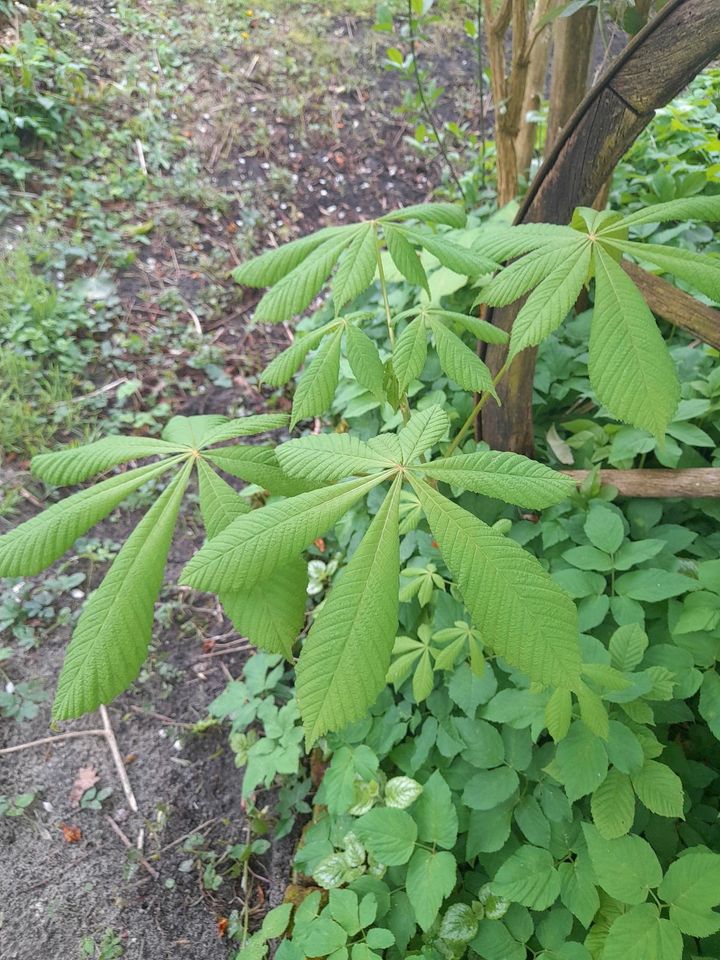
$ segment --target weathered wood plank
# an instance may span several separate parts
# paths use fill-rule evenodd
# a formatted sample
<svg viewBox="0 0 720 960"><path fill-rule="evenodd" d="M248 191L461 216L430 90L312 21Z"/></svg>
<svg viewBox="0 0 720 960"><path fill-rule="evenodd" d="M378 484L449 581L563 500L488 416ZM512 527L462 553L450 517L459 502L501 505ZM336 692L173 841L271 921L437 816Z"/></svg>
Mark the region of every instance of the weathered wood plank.
<svg viewBox="0 0 720 960"><path fill-rule="evenodd" d="M673 469L601 470L599 474L602 484L614 486L623 497L635 498L720 498L720 469L716 468ZM575 480L579 486L586 480L591 472L586 470L560 471Z"/></svg>

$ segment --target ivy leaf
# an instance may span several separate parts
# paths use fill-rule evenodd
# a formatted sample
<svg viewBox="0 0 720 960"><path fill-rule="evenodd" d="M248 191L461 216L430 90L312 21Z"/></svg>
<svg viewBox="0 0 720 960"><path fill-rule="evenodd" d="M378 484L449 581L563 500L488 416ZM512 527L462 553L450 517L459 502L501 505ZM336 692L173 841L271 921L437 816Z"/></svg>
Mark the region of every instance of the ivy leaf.
<svg viewBox="0 0 720 960"><path fill-rule="evenodd" d="M0 537L0 577L32 576L44 569L65 553L75 541L110 512L131 493L149 481L156 478L177 463L178 457L159 463L140 467L110 478L60 501Z"/></svg>
<svg viewBox="0 0 720 960"><path fill-rule="evenodd" d="M615 839L628 833L633 823L635 812L635 799L630 778L617 770L611 769L602 785L591 796L591 808L593 821L603 839Z"/></svg>
<svg viewBox="0 0 720 960"><path fill-rule="evenodd" d="M720 931L720 915L712 909L720 904L720 856L705 850L689 851L671 864L658 890L659 897L670 906L669 918L685 934L695 937L708 937Z"/></svg>
<svg viewBox="0 0 720 960"><path fill-rule="evenodd" d="M398 620L399 560L399 499L401 481L398 476L341 577L316 617L304 645L297 667L297 697L309 746L329 730L336 731L363 717L384 687Z"/></svg>
<svg viewBox="0 0 720 960"><path fill-rule="evenodd" d="M398 435L403 464L408 464L432 447L445 437L449 426L449 420L444 410L436 404L412 414L408 422Z"/></svg>
<svg viewBox="0 0 720 960"><path fill-rule="evenodd" d="M166 456L187 451L184 446L157 439L132 436L110 436L86 445L66 448L55 452L38 455L32 458L31 467L33 475L52 485L76 485L119 464L152 456Z"/></svg>
<svg viewBox="0 0 720 960"><path fill-rule="evenodd" d="M446 851L433 852L419 847L413 854L409 864L406 880L406 890L418 923L424 932L429 930L437 917L443 902L453 891L456 881L456 861L452 854Z"/></svg>
<svg viewBox="0 0 720 960"><path fill-rule="evenodd" d="M376 807L359 818L354 824L354 831L370 852L378 861L389 866L395 866L407 863L413 854L417 837L417 826L412 817L403 810Z"/></svg>
<svg viewBox="0 0 720 960"><path fill-rule="evenodd" d="M641 802L652 812L661 816L677 818L683 818L684 793L681 779L667 766L654 760L647 760L641 769L631 775L633 788Z"/></svg>
<svg viewBox="0 0 720 960"><path fill-rule="evenodd" d="M397 467L394 462L354 435L337 433L303 437L287 442L276 448L276 455L283 470L291 477L309 481L316 484L342 479L350 476L376 473Z"/></svg>
<svg viewBox="0 0 720 960"><path fill-rule="evenodd" d="M421 841L450 850L456 842L458 830L458 818L452 799L450 789L439 771L436 770L423 785L422 793L415 806L413 813L418 829L418 837Z"/></svg>
<svg viewBox="0 0 720 960"><path fill-rule="evenodd" d="M525 845L520 847L501 865L491 886L495 895L521 904L535 910L545 910L553 904L560 894L560 879L549 851L530 845Z"/></svg>
<svg viewBox="0 0 720 960"><path fill-rule="evenodd" d="M576 611L571 601L550 578L538 562L513 541L495 532L480 520L438 493L425 482L411 480L444 559L453 576L476 625L482 632L484 642L513 666L527 674L534 682L569 688L577 687L580 665Z"/></svg>
<svg viewBox="0 0 720 960"><path fill-rule="evenodd" d="M343 330L341 326L323 342L309 366L298 382L293 401L291 429L301 420L322 414L330 407L338 381L341 344Z"/></svg>
<svg viewBox="0 0 720 960"><path fill-rule="evenodd" d="M371 338L354 324L348 324L346 328L346 340L347 358L354 376L360 385L364 387L382 404L385 400L384 386L385 372L377 347Z"/></svg>
<svg viewBox="0 0 720 960"><path fill-rule="evenodd" d="M374 221L362 225L342 256L332 284L333 301L336 313L347 303L352 301L372 283L376 271L378 242Z"/></svg>
<svg viewBox="0 0 720 960"><path fill-rule="evenodd" d="M265 383L278 387L288 382L301 366L309 352L316 347L327 334L339 326L339 321L335 321L303 336L296 336L291 345L275 357L265 368L260 375L260 383Z"/></svg>
<svg viewBox="0 0 720 960"><path fill-rule="evenodd" d="M218 597L225 612L238 632L249 639L251 643L270 653L282 655L291 662L293 646L304 625L308 581L307 564L303 559L298 558L278 568L270 578L242 591L219 592Z"/></svg>
<svg viewBox="0 0 720 960"><path fill-rule="evenodd" d="M154 604L161 586L165 564L180 505L192 467L189 463L159 497L130 536L115 559L98 589L90 595L79 619L66 654L53 707L53 718L61 720L72 718L93 710L122 692L135 679L146 656L152 633Z"/></svg>
<svg viewBox="0 0 720 960"><path fill-rule="evenodd" d="M442 323L431 315L427 315L434 338L437 354L443 371L464 390L478 392L489 391L493 396L497 396L490 370L480 357Z"/></svg>
<svg viewBox="0 0 720 960"><path fill-rule="evenodd" d="M642 903L615 919L610 928L602 955L603 960L626 960L631 957L635 960L681 960L683 953L683 942L681 933L674 923L660 918L658 909L654 904Z"/></svg>
<svg viewBox="0 0 720 960"><path fill-rule="evenodd" d="M380 476L366 479L355 480L302 494L267 506L240 517L200 549L185 566L179 582L201 589L219 592L242 590L268 578L277 568L295 559L307 545L334 525L346 511L384 478Z"/></svg>
<svg viewBox="0 0 720 960"><path fill-rule="evenodd" d="M644 903L650 890L658 886L662 879L662 870L656 855L648 843L640 837L633 835L625 836L615 839L605 839L594 826L584 823L583 828L593 869L599 885L612 897L624 903L632 905Z"/></svg>
<svg viewBox="0 0 720 960"><path fill-rule="evenodd" d="M235 281L239 284L252 287L272 286L288 274L320 246L353 228L349 225L337 227L326 227L310 235L288 243L274 250L270 250L237 267L232 274Z"/></svg>
<svg viewBox="0 0 720 960"><path fill-rule="evenodd" d="M537 345L560 325L573 307L588 277L590 267L592 247L587 240L583 245L574 250L562 264L545 277L529 296L513 323L508 357L511 361L517 354L527 347Z"/></svg>
<svg viewBox="0 0 720 960"><path fill-rule="evenodd" d="M466 220L466 213L460 205L452 203L438 203L434 202L407 206L390 212L379 218L381 223L385 223L400 220L416 219L424 223L442 224L459 229L465 226Z"/></svg>
<svg viewBox="0 0 720 960"><path fill-rule="evenodd" d="M358 228L354 226L347 231L333 237L309 254L301 263L279 280L261 300L256 309L254 317L257 322L281 323L290 319L307 308L322 287L342 252L354 238Z"/></svg>
<svg viewBox="0 0 720 960"><path fill-rule="evenodd" d="M419 316L409 323L397 339L393 350L392 364L398 383L398 389L401 394L405 393L409 384L419 377L425 364L427 353L427 335L424 317Z"/></svg>
<svg viewBox="0 0 720 960"><path fill-rule="evenodd" d="M485 451L468 454L462 454L424 464L420 468L425 475L457 487L527 508L543 509L566 499L576 488L572 479L526 457L511 452Z"/></svg>
<svg viewBox="0 0 720 960"><path fill-rule="evenodd" d="M612 415L637 427L648 430L660 440L676 410L679 397L679 386L675 367L652 314L634 284L618 264L597 245L595 251L595 306L589 346L589 363L590 379L599 399L608 409Z"/></svg>
<svg viewBox="0 0 720 960"><path fill-rule="evenodd" d="M429 298L430 290L427 275L415 250L405 237L401 229L383 221L383 231L390 255L395 266L405 279L414 286L423 287Z"/></svg>
<svg viewBox="0 0 720 960"><path fill-rule="evenodd" d="M233 488L210 468L203 458L198 458L197 463L199 483L199 494L200 508L205 528L210 539L227 526L231 521L244 514L248 513L251 509Z"/></svg>

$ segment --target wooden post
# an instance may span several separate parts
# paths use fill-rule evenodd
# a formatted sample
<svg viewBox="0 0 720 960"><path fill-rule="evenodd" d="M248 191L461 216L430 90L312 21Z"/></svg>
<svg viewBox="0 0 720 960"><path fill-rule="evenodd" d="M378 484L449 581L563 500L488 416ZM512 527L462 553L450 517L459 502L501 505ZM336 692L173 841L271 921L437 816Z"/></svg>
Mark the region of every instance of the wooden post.
<svg viewBox="0 0 720 960"><path fill-rule="evenodd" d="M591 205L615 166L658 109L678 94L720 51L720 18L717 0L668 0L664 7L633 40L593 88L564 127L559 140L533 182L516 219L516 223L541 221L567 224L576 205ZM532 421L532 389L536 352L527 349L516 358L509 374L501 384L498 392L504 405L486 404L479 427L482 437L495 449L511 449L531 456L534 449ZM492 312L493 323L509 331L520 306L515 305ZM485 358L493 372L497 372L504 361L505 350L491 344Z"/></svg>

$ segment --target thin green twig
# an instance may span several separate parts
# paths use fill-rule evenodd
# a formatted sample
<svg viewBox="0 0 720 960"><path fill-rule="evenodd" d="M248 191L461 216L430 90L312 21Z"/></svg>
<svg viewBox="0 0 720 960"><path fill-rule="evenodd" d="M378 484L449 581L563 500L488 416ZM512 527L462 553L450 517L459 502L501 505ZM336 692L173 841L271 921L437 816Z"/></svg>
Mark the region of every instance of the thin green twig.
<svg viewBox="0 0 720 960"><path fill-rule="evenodd" d="M445 452L444 456L448 457L455 451L462 441L492 394L488 391L483 391L473 409L461 428ZM493 381L493 386L497 386L506 373L510 365L510 361L508 361L500 368Z"/></svg>

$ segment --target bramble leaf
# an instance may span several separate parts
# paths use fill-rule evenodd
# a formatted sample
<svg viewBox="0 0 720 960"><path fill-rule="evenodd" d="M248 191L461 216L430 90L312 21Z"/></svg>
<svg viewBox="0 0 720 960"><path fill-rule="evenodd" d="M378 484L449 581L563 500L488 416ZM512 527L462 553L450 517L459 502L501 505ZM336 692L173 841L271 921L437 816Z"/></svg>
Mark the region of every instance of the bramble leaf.
<svg viewBox="0 0 720 960"><path fill-rule="evenodd" d="M691 850L671 864L658 890L659 897L670 906L670 919L685 934L696 937L708 937L720 931L720 915L712 909L720 904L720 856L704 849L695 852Z"/></svg>

